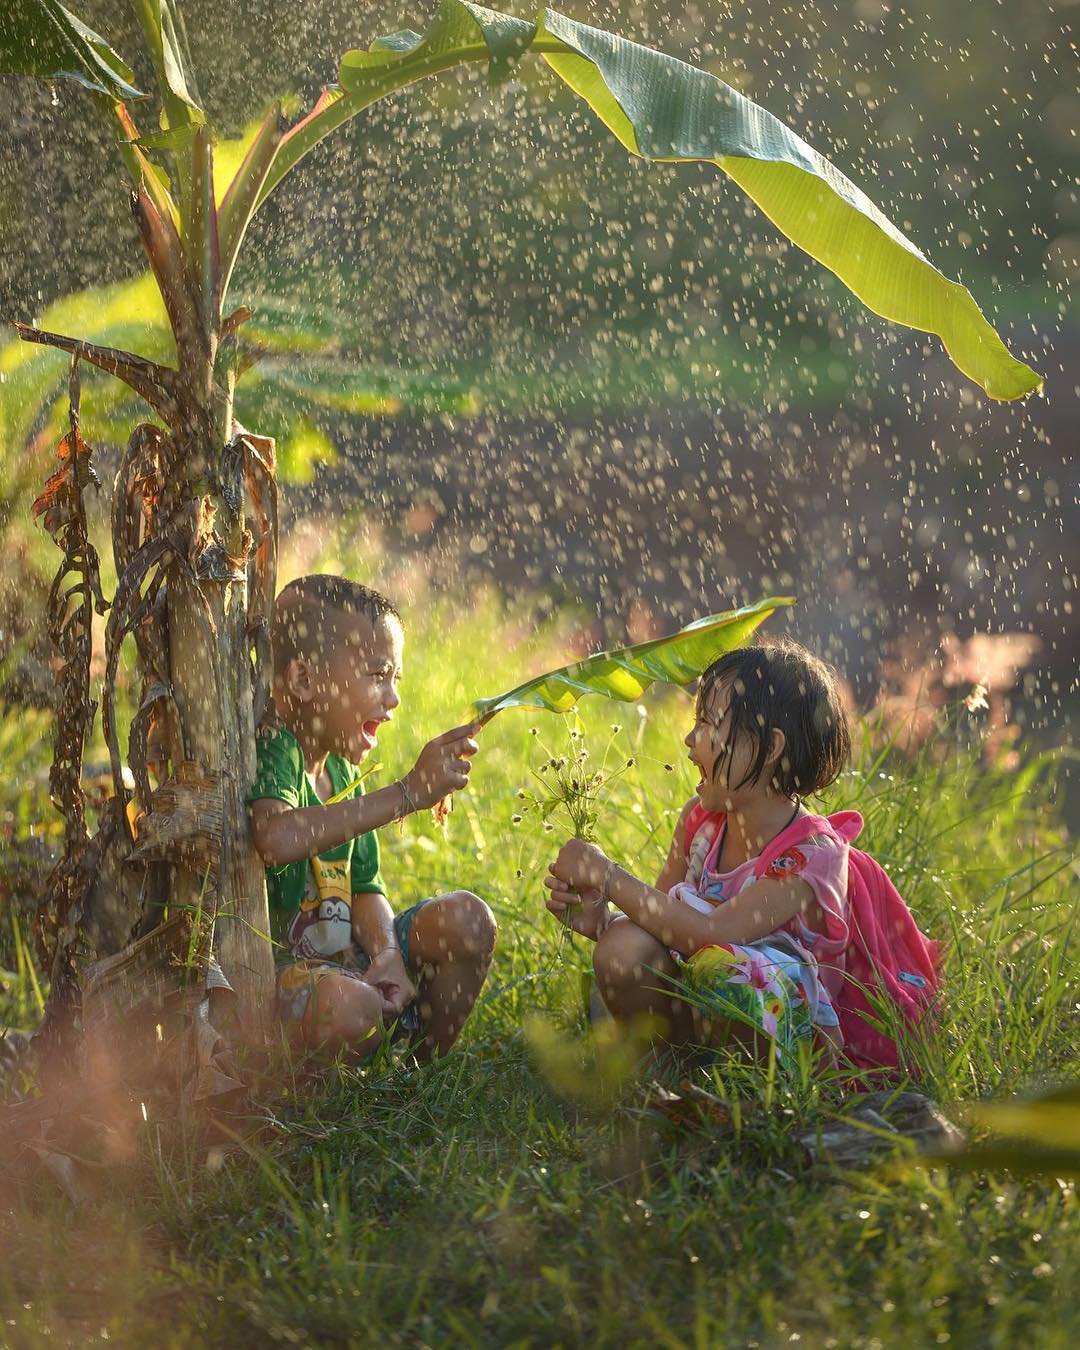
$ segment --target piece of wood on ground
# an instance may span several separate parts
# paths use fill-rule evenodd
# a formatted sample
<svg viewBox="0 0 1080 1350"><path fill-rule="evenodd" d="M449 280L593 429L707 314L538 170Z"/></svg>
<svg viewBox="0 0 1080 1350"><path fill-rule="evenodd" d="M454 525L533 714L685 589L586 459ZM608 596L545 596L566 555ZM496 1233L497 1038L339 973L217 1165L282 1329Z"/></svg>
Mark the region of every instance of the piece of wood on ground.
<svg viewBox="0 0 1080 1350"><path fill-rule="evenodd" d="M865 1095L843 1116L802 1134L799 1139L808 1165L829 1165L848 1168L873 1165L899 1149L955 1148L963 1142L964 1135L925 1095L907 1091L879 1091Z"/></svg>

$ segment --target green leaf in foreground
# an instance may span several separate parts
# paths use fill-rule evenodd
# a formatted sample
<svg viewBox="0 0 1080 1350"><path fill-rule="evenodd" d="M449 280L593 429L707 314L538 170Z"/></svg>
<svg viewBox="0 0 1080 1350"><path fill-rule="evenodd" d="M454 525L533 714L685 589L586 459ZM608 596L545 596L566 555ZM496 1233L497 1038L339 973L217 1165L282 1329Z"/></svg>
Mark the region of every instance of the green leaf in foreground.
<svg viewBox="0 0 1080 1350"><path fill-rule="evenodd" d="M506 708L523 707L566 713L586 694L599 694L617 701L633 702L656 680L683 686L698 678L717 657L746 643L758 626L778 608L795 604L793 596L765 599L755 604L697 620L672 635L610 652L603 652L539 676L497 697L477 700L473 705L478 719L485 721Z"/></svg>
<svg viewBox="0 0 1080 1350"><path fill-rule="evenodd" d="M1033 1097L1016 1097L1002 1101L976 1103L970 1110L971 1119L1004 1137L957 1150L928 1154L933 1160L964 1171L1003 1171L1048 1177L1080 1177L1080 1083L1071 1083Z"/></svg>

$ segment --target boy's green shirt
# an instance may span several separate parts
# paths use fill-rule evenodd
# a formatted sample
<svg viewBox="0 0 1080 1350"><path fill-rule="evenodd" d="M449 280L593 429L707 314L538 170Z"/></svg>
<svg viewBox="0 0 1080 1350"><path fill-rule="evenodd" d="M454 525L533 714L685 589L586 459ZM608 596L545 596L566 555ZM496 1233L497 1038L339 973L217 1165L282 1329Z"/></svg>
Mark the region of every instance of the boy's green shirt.
<svg viewBox="0 0 1080 1350"><path fill-rule="evenodd" d="M323 805L305 768L303 754L296 737L284 726L262 734L257 738L257 768L255 780L246 798L248 803L265 798L277 799L293 808ZM275 941L288 943L287 929L305 900L313 897L326 870L307 859L276 867L266 867L272 934ZM387 892L380 873L380 853L376 832L367 832L318 856L318 864L331 864L333 872L349 878L348 893ZM335 794L358 781L361 775L357 766L340 755L328 755L325 766Z"/></svg>

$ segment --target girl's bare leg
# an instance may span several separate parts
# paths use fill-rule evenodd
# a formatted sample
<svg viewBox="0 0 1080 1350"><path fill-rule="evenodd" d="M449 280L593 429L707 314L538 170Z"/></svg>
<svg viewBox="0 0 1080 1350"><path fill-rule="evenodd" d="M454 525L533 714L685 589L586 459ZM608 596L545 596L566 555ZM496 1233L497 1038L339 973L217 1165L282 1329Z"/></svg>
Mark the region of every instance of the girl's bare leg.
<svg viewBox="0 0 1080 1350"><path fill-rule="evenodd" d="M620 918L611 923L598 939L594 955L594 967L601 995L609 1011L618 1019L628 1019L649 1014L659 1019L663 1027L662 1038L674 1044L680 1044L699 1039L701 1031L692 1008L664 989L664 977L677 977L677 968L669 952L660 942L625 918Z"/></svg>
<svg viewBox="0 0 1080 1350"><path fill-rule="evenodd" d="M445 1053L454 1045L481 990L492 956L497 932L494 918L487 904L477 896L461 890L438 898L418 912L409 936L409 956L414 976L418 977L417 1000L424 1036L415 1053L422 1061Z"/></svg>

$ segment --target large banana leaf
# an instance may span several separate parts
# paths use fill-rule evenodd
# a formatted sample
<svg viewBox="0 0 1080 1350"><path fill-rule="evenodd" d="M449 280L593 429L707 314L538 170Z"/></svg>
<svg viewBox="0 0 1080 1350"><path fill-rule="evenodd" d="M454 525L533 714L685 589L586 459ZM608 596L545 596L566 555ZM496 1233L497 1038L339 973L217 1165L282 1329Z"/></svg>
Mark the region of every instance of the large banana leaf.
<svg viewBox="0 0 1080 1350"><path fill-rule="evenodd" d="M746 643L758 626L778 608L796 603L792 597L768 598L749 606L697 620L672 635L610 652L605 652L539 676L497 697L477 700L473 705L478 719L485 722L498 712L511 707L535 708L566 714L586 694L599 694L616 701L633 702L655 681L686 685L698 678L717 657Z"/></svg>
<svg viewBox="0 0 1080 1350"><path fill-rule="evenodd" d="M526 50L542 55L554 72L577 92L632 154L664 162L703 160L714 163L745 191L786 236L839 277L873 312L900 324L939 335L955 365L996 399L1017 399L1041 387L1042 380L1029 366L1012 357L965 288L942 275L913 243L847 177L777 118L714 76L674 58L546 9L533 24L462 0L443 0L426 35L404 30L375 41L369 50L347 51L340 64L339 87L325 91L314 109L285 135L258 197L260 202L302 156L342 122L397 89L466 61L486 62L492 80L503 78Z"/></svg>
<svg viewBox="0 0 1080 1350"><path fill-rule="evenodd" d="M133 73L107 42L56 0L15 0L4 5L0 20L0 72L28 74L45 79L65 78L74 80L93 91L117 99L142 98L142 93L133 85Z"/></svg>
<svg viewBox="0 0 1080 1350"><path fill-rule="evenodd" d="M348 51L341 60L339 86L325 91L312 111L246 167L235 195L252 201L228 239L230 255L238 248L250 215L284 176L319 140L370 104L422 78L470 61L486 63L493 82L506 77L526 50L541 55L556 74L577 92L631 153L662 162L710 161L737 183L786 236L839 277L874 312L900 324L939 335L955 365L996 399L1015 399L1041 387L1041 377L1010 354L965 287L944 277L851 180L778 119L714 76L667 55L545 9L533 23L460 0L442 0L426 35L405 30L377 40L369 50ZM0 70L18 70L47 77L70 76L113 96L133 96L129 71L102 40L54 0L24 0L14 15L0 22ZM135 0L157 70L171 127L189 127L201 120L175 0Z"/></svg>

